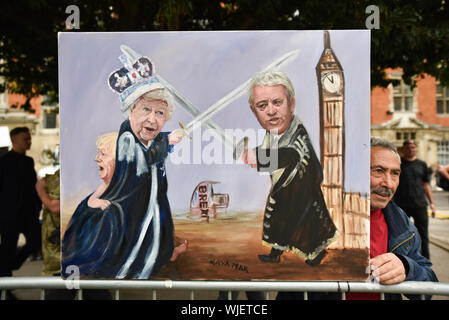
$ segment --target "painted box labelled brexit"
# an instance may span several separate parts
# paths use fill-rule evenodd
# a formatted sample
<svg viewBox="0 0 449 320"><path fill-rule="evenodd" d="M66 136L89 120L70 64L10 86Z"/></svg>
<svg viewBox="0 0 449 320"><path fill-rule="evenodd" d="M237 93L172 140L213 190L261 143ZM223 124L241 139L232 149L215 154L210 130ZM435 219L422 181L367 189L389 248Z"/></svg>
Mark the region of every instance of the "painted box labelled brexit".
<svg viewBox="0 0 449 320"><path fill-rule="evenodd" d="M353 280L364 280L369 259L369 116L370 94L370 34L368 30L328 31L76 33L60 33L59 40L60 117L61 136L62 272L69 266L79 267L81 278L195 280L200 279ZM255 75L260 76L254 90L248 90ZM248 103L251 91L253 104ZM150 97L139 98L149 92Z"/></svg>

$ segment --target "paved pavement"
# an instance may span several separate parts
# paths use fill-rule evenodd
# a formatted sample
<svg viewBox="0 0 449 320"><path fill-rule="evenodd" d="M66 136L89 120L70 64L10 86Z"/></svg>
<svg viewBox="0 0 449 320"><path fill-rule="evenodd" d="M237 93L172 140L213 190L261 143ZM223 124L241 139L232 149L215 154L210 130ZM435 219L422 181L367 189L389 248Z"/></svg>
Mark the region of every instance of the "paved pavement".
<svg viewBox="0 0 449 320"><path fill-rule="evenodd" d="M435 219L430 219L429 234L433 242L446 246L446 249L449 250L449 230L448 226L449 222L449 192L443 191L435 191L435 189L433 193L436 206L436 210Z"/></svg>
<svg viewBox="0 0 449 320"><path fill-rule="evenodd" d="M436 205L436 213L435 218L429 218L429 232L430 248L431 260L433 264L433 268L440 282L449 283L449 204L449 192L434 190L433 194ZM449 297L434 296L434 299L440 299L449 300Z"/></svg>
<svg viewBox="0 0 449 320"><path fill-rule="evenodd" d="M449 192L434 190L434 197L436 204L437 210L435 218L429 218L429 224L430 252L434 270L441 282L449 283ZM20 270L14 273L14 276L39 276L42 269L42 261L27 261ZM153 299L153 292L150 290L146 291L140 290L120 290L120 299ZM157 295L157 299L190 299L190 292L184 291L167 291L158 291ZM40 290L14 290L14 294L20 299L39 299L40 295ZM218 291L197 291L195 294L195 299L216 299L218 295ZM440 300L449 300L449 297L439 296L434 296L433 299ZM246 299L245 295L241 292L238 299ZM270 295L270 300L276 296L273 291Z"/></svg>

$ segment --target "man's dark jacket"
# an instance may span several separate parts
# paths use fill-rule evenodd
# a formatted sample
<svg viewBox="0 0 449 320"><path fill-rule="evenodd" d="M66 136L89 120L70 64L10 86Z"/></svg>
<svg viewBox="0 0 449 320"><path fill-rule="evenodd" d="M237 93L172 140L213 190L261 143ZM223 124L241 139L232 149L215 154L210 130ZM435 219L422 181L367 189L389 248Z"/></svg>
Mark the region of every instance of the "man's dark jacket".
<svg viewBox="0 0 449 320"><path fill-rule="evenodd" d="M32 158L16 152L12 150L0 158L0 222L4 224L9 224L20 225L26 223L30 220L37 220L39 212L42 206L39 198L35 189L35 185L37 181L36 173L34 169L34 162Z"/></svg>

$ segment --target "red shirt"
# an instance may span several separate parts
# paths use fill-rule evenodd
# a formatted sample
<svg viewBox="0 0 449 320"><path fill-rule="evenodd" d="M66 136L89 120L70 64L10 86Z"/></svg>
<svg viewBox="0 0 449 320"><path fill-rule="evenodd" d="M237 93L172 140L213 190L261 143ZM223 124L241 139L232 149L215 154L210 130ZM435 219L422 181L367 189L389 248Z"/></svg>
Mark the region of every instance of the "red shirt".
<svg viewBox="0 0 449 320"><path fill-rule="evenodd" d="M388 228L383 212L379 209L370 213L370 258L375 257L381 254L387 253L388 249ZM349 300L380 300L380 293L348 293L345 297Z"/></svg>
<svg viewBox="0 0 449 320"><path fill-rule="evenodd" d="M388 227L383 213L380 208L377 210L370 213L370 258L373 258L377 256L388 252Z"/></svg>

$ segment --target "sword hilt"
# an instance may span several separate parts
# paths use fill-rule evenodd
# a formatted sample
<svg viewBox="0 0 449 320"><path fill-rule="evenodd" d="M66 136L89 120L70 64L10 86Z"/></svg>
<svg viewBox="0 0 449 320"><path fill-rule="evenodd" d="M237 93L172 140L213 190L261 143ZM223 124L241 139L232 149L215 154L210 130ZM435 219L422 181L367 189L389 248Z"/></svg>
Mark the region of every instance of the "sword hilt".
<svg viewBox="0 0 449 320"><path fill-rule="evenodd" d="M247 150L248 146L248 142L249 138L248 137L244 137L243 139L238 142L234 150L233 154L234 160L238 160L241 156L244 151Z"/></svg>
<svg viewBox="0 0 449 320"><path fill-rule="evenodd" d="M191 141L192 139L188 133L186 128L184 124L183 125L182 121L179 121L179 125L181 128L183 132L183 135L187 136Z"/></svg>

